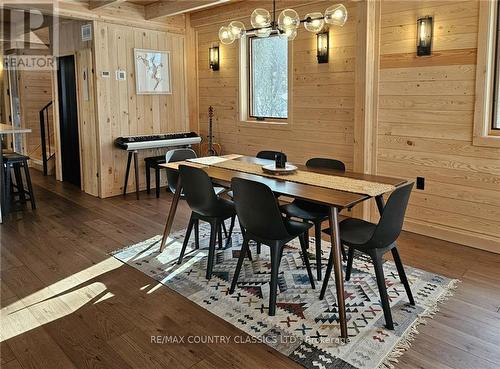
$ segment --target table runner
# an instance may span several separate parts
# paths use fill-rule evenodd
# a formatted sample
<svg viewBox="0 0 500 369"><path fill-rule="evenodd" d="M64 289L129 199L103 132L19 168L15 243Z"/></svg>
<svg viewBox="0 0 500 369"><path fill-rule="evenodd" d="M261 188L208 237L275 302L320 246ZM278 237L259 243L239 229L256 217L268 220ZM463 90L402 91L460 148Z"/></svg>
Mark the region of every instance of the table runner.
<svg viewBox="0 0 500 369"><path fill-rule="evenodd" d="M395 188L393 185L385 184L352 178L318 173L299 170L294 174L282 175L275 175L266 173L262 170L262 166L258 164L235 160L226 160L207 164L210 166L253 174L300 183L310 185L348 192L366 195L374 197L391 191Z"/></svg>

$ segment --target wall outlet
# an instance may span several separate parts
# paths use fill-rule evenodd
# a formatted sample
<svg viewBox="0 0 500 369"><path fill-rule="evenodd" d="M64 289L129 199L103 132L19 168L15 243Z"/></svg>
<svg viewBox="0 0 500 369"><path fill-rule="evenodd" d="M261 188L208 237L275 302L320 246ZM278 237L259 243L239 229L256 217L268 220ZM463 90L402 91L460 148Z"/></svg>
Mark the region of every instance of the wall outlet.
<svg viewBox="0 0 500 369"><path fill-rule="evenodd" d="M425 188L425 178L423 177L417 177L416 182L416 188L420 190L424 190Z"/></svg>

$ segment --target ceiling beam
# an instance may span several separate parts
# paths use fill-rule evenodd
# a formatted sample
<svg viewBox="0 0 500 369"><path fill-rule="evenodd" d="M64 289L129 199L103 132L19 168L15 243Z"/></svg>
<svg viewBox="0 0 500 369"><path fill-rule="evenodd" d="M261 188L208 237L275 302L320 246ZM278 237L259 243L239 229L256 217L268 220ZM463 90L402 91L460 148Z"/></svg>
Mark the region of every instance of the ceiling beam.
<svg viewBox="0 0 500 369"><path fill-rule="evenodd" d="M195 0L191 1L181 0L164 0L145 6L145 18L148 20L161 17L171 16L197 10L222 4L231 0Z"/></svg>
<svg viewBox="0 0 500 369"><path fill-rule="evenodd" d="M90 10L94 10L99 9L105 7L109 5L116 4L124 1L126 0L89 0L89 8Z"/></svg>

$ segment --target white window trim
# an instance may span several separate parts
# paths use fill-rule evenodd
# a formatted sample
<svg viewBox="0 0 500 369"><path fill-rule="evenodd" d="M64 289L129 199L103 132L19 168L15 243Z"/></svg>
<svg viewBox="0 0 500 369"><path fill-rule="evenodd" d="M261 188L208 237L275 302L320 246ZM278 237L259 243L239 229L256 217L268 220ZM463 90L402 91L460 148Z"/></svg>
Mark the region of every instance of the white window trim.
<svg viewBox="0 0 500 369"><path fill-rule="evenodd" d="M248 57L248 36L244 36L240 38L239 61L239 124L242 126L247 127L251 124L260 126L261 127L281 129L290 129L291 124L293 121L292 117L293 107L293 98L292 94L293 88L293 43L289 41L288 48L288 118L284 119L269 119L261 121L254 118L250 117L249 106L249 69L250 67Z"/></svg>
<svg viewBox="0 0 500 369"><path fill-rule="evenodd" d="M479 20L478 43L477 54L475 104L473 138L473 145L479 146L500 147L500 136L496 131L492 129L492 118L494 89L495 61L497 9L498 5L496 1L481 1L480 6Z"/></svg>

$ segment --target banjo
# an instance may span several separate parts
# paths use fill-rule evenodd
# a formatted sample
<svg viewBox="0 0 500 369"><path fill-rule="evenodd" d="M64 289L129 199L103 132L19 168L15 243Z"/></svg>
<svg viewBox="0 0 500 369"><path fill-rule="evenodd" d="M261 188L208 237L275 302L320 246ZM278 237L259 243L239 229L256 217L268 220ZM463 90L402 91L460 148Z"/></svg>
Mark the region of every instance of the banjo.
<svg viewBox="0 0 500 369"><path fill-rule="evenodd" d="M207 143L201 143L201 156L217 156L221 155L222 150L221 145L213 141L214 136L213 135L213 122L214 110L212 106L209 106L208 113L209 122L208 123L208 130Z"/></svg>

